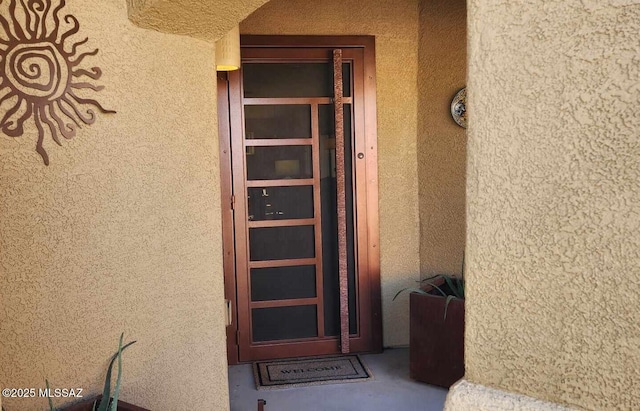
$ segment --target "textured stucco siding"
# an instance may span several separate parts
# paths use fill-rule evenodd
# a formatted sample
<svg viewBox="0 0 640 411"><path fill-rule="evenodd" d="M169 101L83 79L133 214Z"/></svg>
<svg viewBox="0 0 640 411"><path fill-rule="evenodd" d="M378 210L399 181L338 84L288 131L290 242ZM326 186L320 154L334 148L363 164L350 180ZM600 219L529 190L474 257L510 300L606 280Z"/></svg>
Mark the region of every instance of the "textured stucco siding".
<svg viewBox="0 0 640 411"><path fill-rule="evenodd" d="M138 29L128 19L126 2L119 0L68 1L66 11L78 17L81 29L77 39L89 36L89 43L80 49L100 48L99 55L86 60L102 69L104 90L96 95L104 106L118 111L115 115L98 114L96 124L78 131L76 138L57 146L49 138L44 141L52 164L47 168L35 151L37 132L32 122L22 138L11 138L0 133L0 349L0 387L43 388L46 377L54 388L83 387L86 395L99 392L109 357L117 348L119 334L138 342L125 352L122 399L156 410L228 409L220 223L214 59L214 46L198 40ZM45 398L4 400L6 410L41 410L47 407Z"/></svg>
<svg viewBox="0 0 640 411"><path fill-rule="evenodd" d="M96 123L59 147L47 142L52 166L44 167L34 150L36 133L32 126L21 139L0 138L0 386L42 387L45 376L57 387L79 385L95 393L119 332L140 341L126 353L123 399L154 409L227 409L218 171L212 46L201 41L133 28L127 17L148 28L214 39L265 1L261 0L204 2L210 11L167 0L69 1L68 9L80 19L81 30L101 52L93 61L104 70L100 101L118 115L100 115ZM469 0L469 78L470 114L467 207L467 378L472 382L581 408L631 410L640 403L640 326L637 319L640 300L640 163L640 58L640 2L636 0L529 1ZM418 172L418 68L418 1L327 1L274 0L244 23L244 32L279 34L373 34L377 37L378 111L382 271L386 345L406 342L408 324L404 302L390 302L394 292L417 278L420 267L418 177L425 178L425 168ZM44 409L47 403L42 400L5 400L6 409Z"/></svg>
<svg viewBox="0 0 640 411"><path fill-rule="evenodd" d="M420 23L418 89L419 95L418 126L418 169L420 212L420 264L423 277L444 273L460 275L465 244L466 130L456 124L450 115L450 103L457 91L466 85L466 0L420 0Z"/></svg>
<svg viewBox="0 0 640 411"><path fill-rule="evenodd" d="M408 344L408 298L391 301L398 289L414 285L419 276L419 249L418 196L416 147L418 94L416 89L417 67L418 5L415 0L382 0L374 2L363 0L325 0L312 2L303 0L272 0L241 23L241 32L247 34L348 35L375 35L376 42L377 118L379 183L380 239L384 342L386 346Z"/></svg>
<svg viewBox="0 0 640 411"><path fill-rule="evenodd" d="M640 404L640 264L640 94L640 2L636 0L582 1L548 0L542 1L469 0L469 77L470 107L468 191L467 277L468 281L466 355L467 380L550 401L596 410L633 410Z"/></svg>

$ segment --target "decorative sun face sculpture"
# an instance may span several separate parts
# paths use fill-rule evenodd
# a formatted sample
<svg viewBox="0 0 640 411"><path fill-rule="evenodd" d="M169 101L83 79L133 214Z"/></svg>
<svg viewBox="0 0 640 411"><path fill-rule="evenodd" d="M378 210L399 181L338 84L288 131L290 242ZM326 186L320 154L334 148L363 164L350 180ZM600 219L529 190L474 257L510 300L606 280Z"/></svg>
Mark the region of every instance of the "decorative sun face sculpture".
<svg viewBox="0 0 640 411"><path fill-rule="evenodd" d="M80 54L78 48L88 42L88 38L76 42L69 39L79 31L79 22L73 15L65 15L62 20L69 26L67 30L61 30L60 12L66 4L66 0L61 0L53 7L52 0L18 0L10 0L7 6L4 0L0 0L0 130L9 137L20 137L24 131L24 123L32 118L38 131L36 147L45 164L49 164L48 156L43 146L44 137L49 134L54 142L61 146L60 135L67 139L73 138L81 124L92 125L96 119L95 108L104 113L116 113L105 109L96 101L88 97L86 93L100 91L104 86L97 86L90 81L100 79L102 73L99 67L82 68L85 57L97 55L98 49Z"/></svg>

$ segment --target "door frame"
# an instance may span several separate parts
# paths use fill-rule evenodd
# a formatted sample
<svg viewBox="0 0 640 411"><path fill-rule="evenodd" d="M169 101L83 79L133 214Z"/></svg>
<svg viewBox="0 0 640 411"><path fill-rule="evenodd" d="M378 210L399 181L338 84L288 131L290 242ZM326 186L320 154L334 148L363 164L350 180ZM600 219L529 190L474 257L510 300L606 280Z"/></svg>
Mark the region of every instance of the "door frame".
<svg viewBox="0 0 640 411"><path fill-rule="evenodd" d="M375 61L375 41L373 36L284 36L242 35L241 40L241 47L261 48L279 48L294 47L315 48L362 49L364 58L364 137L362 146L364 150L364 175L356 175L355 184L364 184L366 188L366 229L365 238L358 240L358 252L366 259L371 317L366 320L371 326L371 343L368 352L377 352L382 350L382 327L379 238L377 130ZM233 175L231 145L231 123L235 114L230 108L230 95L228 79L226 73L218 73L218 108L223 245L223 257L225 296L228 309L227 330L227 356L229 365L240 363L237 308L236 265L234 222L235 199L233 195ZM361 150L354 146L354 152Z"/></svg>

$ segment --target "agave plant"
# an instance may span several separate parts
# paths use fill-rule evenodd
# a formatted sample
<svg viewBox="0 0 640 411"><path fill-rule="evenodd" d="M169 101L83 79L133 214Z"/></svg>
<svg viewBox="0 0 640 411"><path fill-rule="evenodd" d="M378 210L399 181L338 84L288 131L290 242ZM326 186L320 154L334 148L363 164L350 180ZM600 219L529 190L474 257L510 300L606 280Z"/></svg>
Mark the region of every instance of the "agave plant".
<svg viewBox="0 0 640 411"><path fill-rule="evenodd" d="M454 277L447 275L439 274L428 278L424 279L419 282L421 284L430 286L444 297L446 297L444 315L444 319L446 319L448 307L451 301L455 299L464 299L465 297L464 276L460 278ZM394 301L402 292L413 292L421 294L428 294L430 293L421 288L412 287L408 287L397 292L393 299ZM450 293L445 292L442 287L445 283ZM437 281L439 279L443 279L444 283Z"/></svg>
<svg viewBox="0 0 640 411"><path fill-rule="evenodd" d="M122 333L119 340L118 351L112 355L107 371L101 400L99 404L95 400L92 410L95 411L117 411L117 407L122 377L122 354L125 349L135 343L137 341L131 341L124 345L123 342L124 333ZM111 395L111 383L113 366L117 359L118 365L116 383L114 387L113 395ZM50 411L57 411L53 404L51 397L48 397ZM48 380L45 380L47 389L49 389L49 384Z"/></svg>

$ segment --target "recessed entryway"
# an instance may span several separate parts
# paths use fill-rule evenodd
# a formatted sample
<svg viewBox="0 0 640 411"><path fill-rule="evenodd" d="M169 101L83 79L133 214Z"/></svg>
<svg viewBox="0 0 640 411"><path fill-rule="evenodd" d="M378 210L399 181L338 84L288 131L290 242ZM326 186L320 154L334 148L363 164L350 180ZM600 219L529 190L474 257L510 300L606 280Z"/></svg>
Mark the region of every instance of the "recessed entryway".
<svg viewBox="0 0 640 411"><path fill-rule="evenodd" d="M369 36L328 37L308 36L242 36L242 69L219 77L219 101L223 190L229 201L224 211L226 292L232 319L228 330L229 364L264 359L380 351L382 347L377 200L377 164L374 38Z"/></svg>

